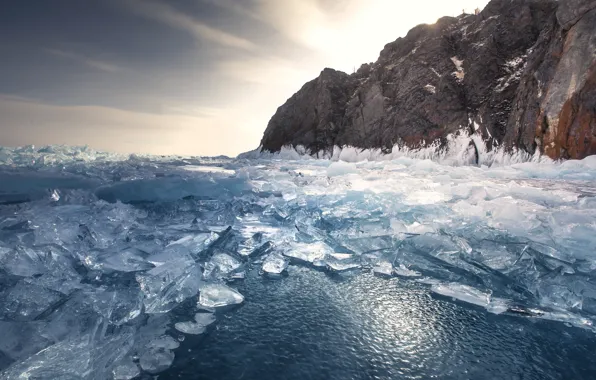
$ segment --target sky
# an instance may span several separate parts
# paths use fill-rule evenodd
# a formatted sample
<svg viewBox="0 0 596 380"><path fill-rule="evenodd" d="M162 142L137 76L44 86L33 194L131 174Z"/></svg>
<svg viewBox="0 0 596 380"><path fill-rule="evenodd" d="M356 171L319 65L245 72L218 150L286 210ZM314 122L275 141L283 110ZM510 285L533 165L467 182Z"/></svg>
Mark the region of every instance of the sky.
<svg viewBox="0 0 596 380"><path fill-rule="evenodd" d="M0 146L47 145L52 144L87 145L95 149L123 153L194 155L234 155L257 148L271 115L293 94L327 67L351 73L363 63L375 61L385 44L405 35L409 29L421 23L433 23L441 16L456 16L464 10L471 14L476 7L483 8L489 0L102 0L6 0L0 14Z"/></svg>

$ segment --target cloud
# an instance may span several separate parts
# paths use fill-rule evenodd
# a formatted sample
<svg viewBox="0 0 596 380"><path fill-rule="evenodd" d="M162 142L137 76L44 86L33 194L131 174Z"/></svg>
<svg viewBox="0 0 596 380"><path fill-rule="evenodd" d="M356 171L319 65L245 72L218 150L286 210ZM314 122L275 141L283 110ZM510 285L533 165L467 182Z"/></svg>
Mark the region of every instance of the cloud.
<svg viewBox="0 0 596 380"><path fill-rule="evenodd" d="M217 155L222 154L235 155L242 151L253 149L258 143L258 139L250 133L250 129L241 127L246 115L236 115L225 110L209 109L204 112L210 115L203 117L196 117L177 114L164 114L160 115L128 111L105 107L93 106L60 106L44 104L33 101L25 101L9 96L0 96L0 113L2 120L0 127L0 139L3 145L11 146L59 144L74 145L88 145L95 149L127 153L174 154L181 155Z"/></svg>
<svg viewBox="0 0 596 380"><path fill-rule="evenodd" d="M44 51L55 56L75 61L88 66L95 69L106 72L110 73L114 73L124 71L123 68L113 64L102 61L91 59L82 55L71 52L61 50L57 49L47 48Z"/></svg>
<svg viewBox="0 0 596 380"><path fill-rule="evenodd" d="M266 87L286 86L289 85L293 87L315 78L313 76L320 70L316 64L306 66L295 62L280 58L263 56L263 57L240 58L225 60L218 63L217 70L219 74L232 79L238 82L243 82L262 85Z"/></svg>
<svg viewBox="0 0 596 380"><path fill-rule="evenodd" d="M186 32L200 41L206 40L212 42L228 47L250 51L255 49L256 45L250 41L233 35L224 31L213 28L196 20L190 16L175 9L167 4L151 0L122 0L127 6L137 14L142 16L162 23L169 26Z"/></svg>
<svg viewBox="0 0 596 380"><path fill-rule="evenodd" d="M433 0L420 0L413 2L390 0L337 0L333 1L321 0L256 0L254 12L263 20L296 44L309 48L313 53L323 58L326 66L349 72L360 64L376 60L384 45L407 33L409 29L420 23L433 23L441 16L457 16L464 7L470 13L477 6L482 8L489 0L459 0L455 1Z"/></svg>
<svg viewBox="0 0 596 380"><path fill-rule="evenodd" d="M263 19L259 14L237 2L233 0L200 0L204 3L207 3L225 10L231 11L237 14L241 15L248 16L253 19L262 21Z"/></svg>
<svg viewBox="0 0 596 380"><path fill-rule="evenodd" d="M323 30L322 26L329 24L329 16L320 7L317 0L258 0L256 4L256 12L260 18L285 35L295 42L302 44L308 47L316 47L319 45L316 36L317 32Z"/></svg>

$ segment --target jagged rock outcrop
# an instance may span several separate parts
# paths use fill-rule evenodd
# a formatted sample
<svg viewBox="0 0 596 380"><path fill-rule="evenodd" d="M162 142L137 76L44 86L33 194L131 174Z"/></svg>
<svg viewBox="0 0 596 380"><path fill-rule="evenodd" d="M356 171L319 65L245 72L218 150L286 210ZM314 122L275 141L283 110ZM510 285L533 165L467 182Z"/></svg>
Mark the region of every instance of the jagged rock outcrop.
<svg viewBox="0 0 596 380"><path fill-rule="evenodd" d="M480 14L441 18L434 25L420 25L412 29L406 36L386 45L376 63L364 65L351 75L326 68L318 78L308 83L279 109L269 123L261 142L262 150L277 151L284 145L303 145L313 153L330 149L336 145L389 150L396 144L416 148L436 142L445 142L448 135L463 130L482 135L488 147L500 145L533 153L538 149L553 158L581 158L596 153L596 0L492 0Z"/></svg>

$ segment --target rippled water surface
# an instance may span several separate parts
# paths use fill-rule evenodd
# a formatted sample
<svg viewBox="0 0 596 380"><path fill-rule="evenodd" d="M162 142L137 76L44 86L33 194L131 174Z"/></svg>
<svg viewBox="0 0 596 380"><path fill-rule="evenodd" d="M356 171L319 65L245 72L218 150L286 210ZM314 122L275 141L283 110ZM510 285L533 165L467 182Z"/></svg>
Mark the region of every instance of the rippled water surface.
<svg viewBox="0 0 596 380"><path fill-rule="evenodd" d="M268 379L526 379L592 379L596 373L596 362L592 359L596 348L596 336L558 323L489 314L480 308L470 307L443 297L430 296L425 286L394 278L389 280L370 275L343 277L297 267L290 269L288 277L277 280L264 280L255 273L238 287L250 302L223 317L217 327L201 338L186 338L171 369L159 378Z"/></svg>

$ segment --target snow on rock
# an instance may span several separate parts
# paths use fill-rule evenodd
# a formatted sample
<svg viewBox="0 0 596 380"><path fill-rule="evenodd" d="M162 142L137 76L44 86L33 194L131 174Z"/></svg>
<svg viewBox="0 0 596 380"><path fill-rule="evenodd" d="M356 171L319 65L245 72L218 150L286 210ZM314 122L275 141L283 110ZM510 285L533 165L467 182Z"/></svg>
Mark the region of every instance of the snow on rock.
<svg viewBox="0 0 596 380"><path fill-rule="evenodd" d="M464 61L457 58L457 56L455 56L451 57L451 59L456 68L456 72L452 73L457 79L460 82L462 82L465 76L465 71L464 73L463 65Z"/></svg>
<svg viewBox="0 0 596 380"><path fill-rule="evenodd" d="M424 86L425 90L432 94L435 94L436 92L436 87L432 85L428 84L425 87Z"/></svg>

